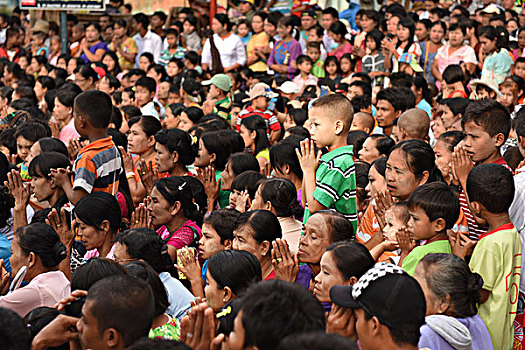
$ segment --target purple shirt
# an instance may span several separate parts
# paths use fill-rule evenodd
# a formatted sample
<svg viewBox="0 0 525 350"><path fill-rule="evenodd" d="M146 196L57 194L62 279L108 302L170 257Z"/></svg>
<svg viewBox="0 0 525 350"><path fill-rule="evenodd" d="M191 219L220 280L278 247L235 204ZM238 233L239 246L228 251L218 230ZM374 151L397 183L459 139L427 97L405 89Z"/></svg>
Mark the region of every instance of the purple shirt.
<svg viewBox="0 0 525 350"><path fill-rule="evenodd" d="M479 315L474 315L476 316L465 318L457 318L458 321L467 327L470 332L472 339L472 350L490 350L494 348L488 331L485 325ZM421 336L418 345L419 348L428 348L434 350L452 350L456 349L453 347L443 338L430 327L425 324L420 328Z"/></svg>
<svg viewBox="0 0 525 350"><path fill-rule="evenodd" d="M98 42L98 43L89 47L89 51L93 54L99 49L104 49L102 50L108 51L109 49L105 43L103 42ZM91 62L85 54L86 53L82 53L80 57L80 58L84 60L86 64L91 63Z"/></svg>
<svg viewBox="0 0 525 350"><path fill-rule="evenodd" d="M293 38L290 42L279 41L274 45L267 63L268 65L275 64L283 65L285 61L286 56L288 55L287 64L287 77L292 80L297 73L297 71L292 67L291 63L296 60L301 55L302 51L300 43Z"/></svg>

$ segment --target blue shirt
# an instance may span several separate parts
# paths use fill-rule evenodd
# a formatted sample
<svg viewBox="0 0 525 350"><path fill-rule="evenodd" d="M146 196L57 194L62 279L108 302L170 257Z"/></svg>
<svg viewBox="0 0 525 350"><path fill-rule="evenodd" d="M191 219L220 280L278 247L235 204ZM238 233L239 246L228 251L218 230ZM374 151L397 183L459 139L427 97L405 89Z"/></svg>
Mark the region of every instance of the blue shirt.
<svg viewBox="0 0 525 350"><path fill-rule="evenodd" d="M11 255L10 249L11 243L3 234L0 234L0 259L3 259L4 261L5 266L8 272L11 272L11 267L9 259L10 259Z"/></svg>
<svg viewBox="0 0 525 350"><path fill-rule="evenodd" d="M192 295L180 281L174 278L167 272L163 272L158 275L165 287L168 296L169 306L166 312L170 314L179 319L185 316L185 311L191 308L190 302L195 300L194 296Z"/></svg>
<svg viewBox="0 0 525 350"><path fill-rule="evenodd" d="M418 108L425 111L428 115L430 119L432 115L431 112L431 107L429 103L424 99L423 99L415 106Z"/></svg>

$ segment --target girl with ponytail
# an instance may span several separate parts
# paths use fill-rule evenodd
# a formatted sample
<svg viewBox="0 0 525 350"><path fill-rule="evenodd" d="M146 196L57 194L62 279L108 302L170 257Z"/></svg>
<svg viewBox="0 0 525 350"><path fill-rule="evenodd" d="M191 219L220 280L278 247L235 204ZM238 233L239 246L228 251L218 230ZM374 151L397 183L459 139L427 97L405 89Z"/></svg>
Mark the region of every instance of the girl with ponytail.
<svg viewBox="0 0 525 350"><path fill-rule="evenodd" d="M0 282L0 307L9 309L17 313L22 317L32 310L38 307L52 307L62 299L70 296L70 282L58 266L67 256L66 247L62 244L56 231L48 225L41 223L30 224L17 229L11 245L12 254L10 260L12 271L8 272L5 267L4 261L0 260L0 271L2 278ZM10 286L15 290L6 296L11 278L18 274L21 269L25 269L25 274L22 274L22 279L29 284L20 289Z"/></svg>
<svg viewBox="0 0 525 350"><path fill-rule="evenodd" d="M421 335L418 346L420 348L445 349L493 349L492 343L488 330L477 312L481 297L480 292L484 282L480 275L472 272L467 264L460 258L452 254L432 253L422 258L417 266L413 277L418 281L422 288L425 296L427 306L426 317L426 324L420 328Z"/></svg>
<svg viewBox="0 0 525 350"><path fill-rule="evenodd" d="M304 209L300 205L297 199L297 193L294 185L290 180L283 178L273 178L259 181L259 185L252 204L252 209L263 209L268 210L277 216L282 229L282 236L288 243L292 253L297 253L302 227L302 218L304 213Z"/></svg>

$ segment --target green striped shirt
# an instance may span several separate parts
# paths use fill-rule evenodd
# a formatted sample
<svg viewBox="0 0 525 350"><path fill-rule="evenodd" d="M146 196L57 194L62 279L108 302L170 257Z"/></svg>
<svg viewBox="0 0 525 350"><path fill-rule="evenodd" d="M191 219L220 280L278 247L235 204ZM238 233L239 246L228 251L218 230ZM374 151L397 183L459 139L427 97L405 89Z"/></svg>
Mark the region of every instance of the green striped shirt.
<svg viewBox="0 0 525 350"><path fill-rule="evenodd" d="M356 186L355 167L353 159L353 146L342 146L322 156L317 170L315 175L316 179L316 188L312 196L321 204L328 209L336 211L345 216L353 225L355 231L357 227L357 213ZM306 207L303 223L303 226L311 215Z"/></svg>

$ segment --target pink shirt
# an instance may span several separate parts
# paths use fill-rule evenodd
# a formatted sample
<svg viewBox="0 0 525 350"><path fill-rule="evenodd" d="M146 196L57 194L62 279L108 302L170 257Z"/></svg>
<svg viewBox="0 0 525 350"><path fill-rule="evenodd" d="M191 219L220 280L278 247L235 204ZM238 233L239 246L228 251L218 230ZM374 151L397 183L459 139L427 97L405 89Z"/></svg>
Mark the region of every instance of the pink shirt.
<svg viewBox="0 0 525 350"><path fill-rule="evenodd" d="M442 73L448 65L460 64L460 62L477 64L478 63L476 55L474 50L472 47L465 45L458 49L450 53L449 52L450 45L448 43L439 48L435 60L437 61L439 72Z"/></svg>
<svg viewBox="0 0 525 350"><path fill-rule="evenodd" d="M302 92L305 87L309 85L313 85L316 86L317 84L317 80L318 80L314 75L310 74L309 75L308 77L304 79L299 75L294 78L293 81L299 88L300 89L298 90Z"/></svg>
<svg viewBox="0 0 525 350"><path fill-rule="evenodd" d="M196 231L200 239L201 233L201 229L194 221L188 220L184 225L172 234L170 234L169 230L164 226L163 226L157 230L158 235L164 240L169 240L165 243L174 247L177 249L187 246L191 245L194 240L194 231L192 228Z"/></svg>
<svg viewBox="0 0 525 350"><path fill-rule="evenodd" d="M70 122L60 130L59 138L67 147L69 143L69 140L79 138L80 136L76 130L74 124L74 118L72 118Z"/></svg>
<svg viewBox="0 0 525 350"><path fill-rule="evenodd" d="M0 307L6 308L11 310L23 317L30 311L38 307L53 307L60 300L69 296L71 292L70 287L70 282L61 271L50 271L39 275L32 279L30 283L24 287L18 289L7 295L0 297Z"/></svg>

